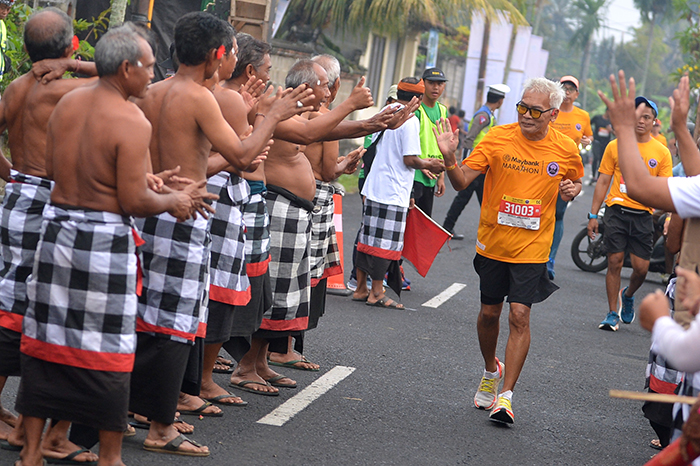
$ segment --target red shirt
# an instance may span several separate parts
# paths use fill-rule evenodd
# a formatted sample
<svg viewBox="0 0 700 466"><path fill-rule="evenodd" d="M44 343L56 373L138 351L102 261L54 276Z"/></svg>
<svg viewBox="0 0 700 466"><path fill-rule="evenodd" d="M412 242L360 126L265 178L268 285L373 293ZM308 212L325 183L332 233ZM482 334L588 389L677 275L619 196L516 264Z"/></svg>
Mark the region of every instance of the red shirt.
<svg viewBox="0 0 700 466"><path fill-rule="evenodd" d="M448 120L450 122L453 133L459 126L461 121L460 117L455 114L449 117Z"/></svg>

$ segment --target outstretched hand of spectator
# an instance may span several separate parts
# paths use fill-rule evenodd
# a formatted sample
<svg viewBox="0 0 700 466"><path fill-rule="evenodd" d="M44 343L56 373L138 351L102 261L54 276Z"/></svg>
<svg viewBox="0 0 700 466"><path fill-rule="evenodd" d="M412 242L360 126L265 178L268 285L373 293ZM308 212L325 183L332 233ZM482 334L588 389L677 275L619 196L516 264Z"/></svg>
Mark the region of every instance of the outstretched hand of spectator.
<svg viewBox="0 0 700 466"><path fill-rule="evenodd" d="M618 131L623 127L634 128L639 120L644 106L636 107L635 102L635 92L636 88L634 78L630 78L626 85L624 70L619 70L617 82L613 74L609 76L612 95L612 101L602 91L598 90L598 95L608 108L608 115L613 127Z"/></svg>

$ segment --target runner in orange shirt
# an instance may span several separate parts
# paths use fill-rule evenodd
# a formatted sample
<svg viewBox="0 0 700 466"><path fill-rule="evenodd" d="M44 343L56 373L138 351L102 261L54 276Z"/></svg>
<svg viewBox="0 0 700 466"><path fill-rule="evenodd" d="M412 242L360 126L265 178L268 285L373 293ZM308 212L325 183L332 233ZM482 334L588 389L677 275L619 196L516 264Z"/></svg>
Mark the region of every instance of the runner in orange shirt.
<svg viewBox="0 0 700 466"><path fill-rule="evenodd" d="M573 105L579 94L579 83L576 77L570 76L564 76L559 80L565 91L565 97L558 116L551 126L573 139L576 145L586 147L591 144L593 140L589 113ZM557 199L556 221L547 268L550 279L554 279L555 274L554 267L556 255L563 236L564 229L563 220L568 203L561 199Z"/></svg>
<svg viewBox="0 0 700 466"><path fill-rule="evenodd" d="M635 320L634 301L634 294L643 283L646 276L653 247L654 226L652 217L653 209L632 199L628 194L618 157L618 140L613 140L607 147L603 156L599 170L599 179L596 185L589 214L588 233L593 240L598 232L598 211L610 186L610 190L605 201L606 207L604 219L605 230L604 243L608 258L608 265L606 275L606 289L609 306L609 311L604 320L598 325L600 329L614 331L618 330L620 320L629 325ZM650 175L656 177L672 177L672 159L668 149L652 137L651 132L658 111L655 103L639 95L635 100L638 106L644 106L642 115L638 119L635 131L638 149ZM620 289L621 273L625 252L629 252L633 270L628 287Z"/></svg>
<svg viewBox="0 0 700 466"><path fill-rule="evenodd" d="M474 406L483 409L491 409L490 420L513 424L512 391L519 376L528 352L530 343L529 315L532 304L543 301L559 287L549 281L546 268L555 221L556 201L560 196L568 201L578 195L582 185L583 167L576 145L571 139L549 125L557 119L564 93L560 85L544 78L534 78L525 83L522 99L517 105L519 122L492 128L460 168L454 154L457 136L454 132L448 146L442 133L438 139L449 179L456 191L464 189L482 173L486 173L474 265L480 277L481 307L477 322L478 337L485 364L484 373L474 399ZM509 369L504 375L505 366L496 356L500 317L506 295L509 303L509 333L505 359ZM445 120L438 132L446 133L450 129ZM499 384L503 378L504 384L499 394Z"/></svg>

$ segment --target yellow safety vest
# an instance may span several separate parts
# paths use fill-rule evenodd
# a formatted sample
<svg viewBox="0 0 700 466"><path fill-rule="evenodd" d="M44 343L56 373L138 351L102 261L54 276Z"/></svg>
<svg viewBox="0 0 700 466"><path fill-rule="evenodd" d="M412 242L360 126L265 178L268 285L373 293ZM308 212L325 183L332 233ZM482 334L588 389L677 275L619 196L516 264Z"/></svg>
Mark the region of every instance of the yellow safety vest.
<svg viewBox="0 0 700 466"><path fill-rule="evenodd" d="M433 130L436 125L431 121L421 104L418 110L420 121L420 135L421 153L420 158L424 159L431 158L435 158L444 159L439 149ZM430 179L419 170L416 169L414 179L427 187L433 187L437 184L435 179ZM440 118L447 118L447 108L439 102L437 104L440 111Z"/></svg>

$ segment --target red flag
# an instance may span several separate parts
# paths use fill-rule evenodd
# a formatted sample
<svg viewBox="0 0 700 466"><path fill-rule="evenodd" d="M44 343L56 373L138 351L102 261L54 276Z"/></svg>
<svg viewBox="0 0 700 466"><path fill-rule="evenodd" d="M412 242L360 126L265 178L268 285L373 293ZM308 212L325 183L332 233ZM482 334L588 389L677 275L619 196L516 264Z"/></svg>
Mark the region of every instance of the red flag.
<svg viewBox="0 0 700 466"><path fill-rule="evenodd" d="M444 229L418 207L410 208L407 218L404 236L404 247L401 256L411 262L422 277L426 276L435 258L442 247L451 236L449 232Z"/></svg>

